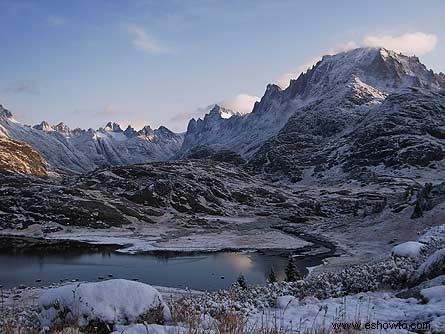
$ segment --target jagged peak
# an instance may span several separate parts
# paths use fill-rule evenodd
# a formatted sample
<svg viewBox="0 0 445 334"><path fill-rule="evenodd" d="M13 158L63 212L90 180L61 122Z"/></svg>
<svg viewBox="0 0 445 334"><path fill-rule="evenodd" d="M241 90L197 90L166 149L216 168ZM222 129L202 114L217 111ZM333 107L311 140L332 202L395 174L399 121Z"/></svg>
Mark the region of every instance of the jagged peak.
<svg viewBox="0 0 445 334"><path fill-rule="evenodd" d="M3 117L8 119L12 119L13 117L12 113L10 111L3 107L4 106L0 104L0 117Z"/></svg>
<svg viewBox="0 0 445 334"><path fill-rule="evenodd" d="M266 93L271 92L278 92L284 90L279 85L272 83L271 83L267 85L266 89Z"/></svg>
<svg viewBox="0 0 445 334"><path fill-rule="evenodd" d="M159 128L155 130L155 133L158 135L166 135L170 136L175 134L175 133L166 127L161 125L160 127L159 125Z"/></svg>
<svg viewBox="0 0 445 334"><path fill-rule="evenodd" d="M154 135L154 131L149 125L145 125L142 129L137 132L138 134L139 135L146 136L150 137Z"/></svg>
<svg viewBox="0 0 445 334"><path fill-rule="evenodd" d="M118 132L122 132L123 131L118 123L110 121L106 125L103 129L106 131Z"/></svg>
<svg viewBox="0 0 445 334"><path fill-rule="evenodd" d="M70 129L65 123L61 122L56 125L52 126L53 129L58 132L65 133L69 133L70 131Z"/></svg>
<svg viewBox="0 0 445 334"><path fill-rule="evenodd" d="M44 121L43 120L40 124L36 125L33 126L34 129L40 130L45 132L54 131L54 130L48 122Z"/></svg>
<svg viewBox="0 0 445 334"><path fill-rule="evenodd" d="M216 113L219 114L223 108L224 107L222 107L218 104L214 104L214 106L210 109L209 114L215 113L216 115Z"/></svg>
<svg viewBox="0 0 445 334"><path fill-rule="evenodd" d="M209 113L205 115L204 119L208 119L221 118L226 119L230 118L235 115L240 115L239 113L235 111L228 108L223 107L218 104L215 104L209 112Z"/></svg>
<svg viewBox="0 0 445 334"><path fill-rule="evenodd" d="M342 52L332 55L326 55L305 73L301 74L296 80L291 80L289 86L286 90L287 96L294 98L319 98L325 93L334 90L338 91L341 86L345 87L357 77L363 82L386 94L397 92L408 87L418 87L435 90L445 89L445 79L441 76L426 68L416 56L408 56L383 48L365 47Z"/></svg>
<svg viewBox="0 0 445 334"><path fill-rule="evenodd" d="M130 125L128 125L126 129L124 131L124 135L128 138L133 137L137 135L137 131Z"/></svg>

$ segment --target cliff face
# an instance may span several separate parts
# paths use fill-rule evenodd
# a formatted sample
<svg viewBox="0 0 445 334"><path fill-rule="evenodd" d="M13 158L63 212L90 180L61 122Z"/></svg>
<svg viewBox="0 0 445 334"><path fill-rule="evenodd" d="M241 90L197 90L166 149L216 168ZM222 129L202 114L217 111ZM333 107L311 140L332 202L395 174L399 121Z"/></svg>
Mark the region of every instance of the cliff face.
<svg viewBox="0 0 445 334"><path fill-rule="evenodd" d="M45 160L41 157L39 153L34 150L27 144L1 136L0 137L0 171L4 171L9 172L23 174L30 174L38 176L48 176L47 164Z"/></svg>

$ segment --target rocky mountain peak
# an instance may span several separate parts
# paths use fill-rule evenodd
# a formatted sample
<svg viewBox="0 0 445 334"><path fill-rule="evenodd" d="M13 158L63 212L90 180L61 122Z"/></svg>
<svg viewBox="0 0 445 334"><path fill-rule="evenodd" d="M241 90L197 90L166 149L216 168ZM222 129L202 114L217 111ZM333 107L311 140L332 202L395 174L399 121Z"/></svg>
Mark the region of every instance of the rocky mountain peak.
<svg viewBox="0 0 445 334"><path fill-rule="evenodd" d="M208 116L213 118L214 117L220 117L221 113L221 111L225 108L223 108L217 104L216 103L210 111L209 110Z"/></svg>
<svg viewBox="0 0 445 334"><path fill-rule="evenodd" d="M166 138L171 138L177 136L176 134L169 129L164 126L160 126L158 129L154 130L154 134L155 132L156 136L158 136Z"/></svg>
<svg viewBox="0 0 445 334"><path fill-rule="evenodd" d="M42 121L40 124L36 125L33 126L33 128L38 130L46 132L53 131L55 130L50 126L50 124L45 121Z"/></svg>
<svg viewBox="0 0 445 334"><path fill-rule="evenodd" d="M152 137L154 134L154 130L148 125L147 125L142 128L142 129L138 131L138 135L146 136L148 137Z"/></svg>
<svg viewBox="0 0 445 334"><path fill-rule="evenodd" d="M118 123L109 121L104 128L105 131L119 132L123 132L123 131Z"/></svg>
<svg viewBox="0 0 445 334"><path fill-rule="evenodd" d="M129 124L126 129L124 131L124 135L128 138L129 138L133 137L137 135L137 131L131 126Z"/></svg>
<svg viewBox="0 0 445 334"><path fill-rule="evenodd" d="M226 121L224 115L226 111L219 105L215 105L204 118L190 121L181 151L183 153L190 152L195 147L203 146L215 149L222 148L228 149L247 157L252 156L266 140L279 132L292 116L297 114L306 119L304 123L311 129L317 128L316 132L324 135L342 132L356 118L360 118L362 111L384 102L388 96L405 92L415 88L431 91L439 91L445 89L445 75L435 73L425 67L416 56L407 56L382 48L359 48L335 54L325 56L306 72L300 74L285 90L274 84L268 85L261 100L255 104L252 112Z"/></svg>
<svg viewBox="0 0 445 334"><path fill-rule="evenodd" d="M417 87L435 90L445 89L445 81L443 76L434 73L423 65L416 56L407 56L382 48L358 48L353 50L325 56L312 68L302 74L295 80L291 80L290 84L286 91L287 95L293 98L319 98L334 90L338 90L357 78L362 82L384 93L392 93L399 92L407 87Z"/></svg>
<svg viewBox="0 0 445 334"><path fill-rule="evenodd" d="M241 115L237 112L232 110L221 106L217 104L214 105L214 106L205 117L207 117L211 119L218 119L220 118L227 119L235 115Z"/></svg>
<svg viewBox="0 0 445 334"><path fill-rule="evenodd" d="M12 113L10 111L3 107L4 106L0 104L0 117L9 119L13 117Z"/></svg>
<svg viewBox="0 0 445 334"><path fill-rule="evenodd" d="M62 133L66 134L70 132L70 128L65 124L62 122L61 122L56 125L52 126L52 128L56 131L60 133Z"/></svg>

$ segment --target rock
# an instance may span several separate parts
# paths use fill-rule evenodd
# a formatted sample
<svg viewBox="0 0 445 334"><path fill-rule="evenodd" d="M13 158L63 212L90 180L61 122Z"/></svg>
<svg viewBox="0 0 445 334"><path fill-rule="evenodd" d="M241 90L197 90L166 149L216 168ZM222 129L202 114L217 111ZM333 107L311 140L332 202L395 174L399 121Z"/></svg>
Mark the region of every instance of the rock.
<svg viewBox="0 0 445 334"><path fill-rule="evenodd" d="M424 261L417 269L410 278L410 284L417 284L427 279L430 279L436 277L445 273L445 249L438 249Z"/></svg>

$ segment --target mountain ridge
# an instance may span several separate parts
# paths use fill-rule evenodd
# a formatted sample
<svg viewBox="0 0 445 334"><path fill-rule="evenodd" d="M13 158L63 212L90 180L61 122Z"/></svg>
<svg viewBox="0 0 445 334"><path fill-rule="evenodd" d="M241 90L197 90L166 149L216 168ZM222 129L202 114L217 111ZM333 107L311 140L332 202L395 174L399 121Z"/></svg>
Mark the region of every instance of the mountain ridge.
<svg viewBox="0 0 445 334"><path fill-rule="evenodd" d="M207 147L212 150L230 150L246 159L251 161L250 165L255 165L254 170L264 171L263 165L270 159L265 157L271 149L275 138L279 135L282 142L284 131L288 133L286 140L289 144L286 149L272 155L279 161L283 162L289 152L293 152L295 147L320 141L322 137L329 137L340 133L385 102L387 98L395 94L409 94L415 89L427 92L438 92L445 89L445 75L441 73L437 74L425 67L417 57L404 55L381 48L360 48L333 55L325 56L306 72L299 75L297 79L291 80L286 90L274 84L269 84L261 100L255 104L252 113L226 120L206 115L201 121L192 120L186 134L181 152L186 156L196 148ZM299 132L289 131L290 127L299 128ZM294 133L293 137L289 137L289 133Z"/></svg>
<svg viewBox="0 0 445 334"><path fill-rule="evenodd" d="M208 118L204 117L201 121L191 120L180 152L185 155L196 147L208 146L213 149L218 149L222 148L232 150L246 158L252 157L265 141L277 133L294 113L322 100L331 100L334 106L354 107L365 104L381 103L389 94L400 92L410 87L418 87L433 90L445 89L445 77L443 73L436 74L421 64L418 58L406 56L381 48L359 48L334 55L325 56L310 69L303 73L295 80L291 80L289 85L285 90L274 84L268 84L264 94L260 101L255 103L252 112L232 119L220 119L216 117Z"/></svg>
<svg viewBox="0 0 445 334"><path fill-rule="evenodd" d="M407 56L381 48L359 48L332 55L325 56L312 67L291 81L288 87L283 89L274 84L267 85L264 95L254 106L251 113L241 114L217 105L213 106L204 117L190 120L185 134L177 134L162 126L154 130L148 125L137 131L129 125L124 131L116 122L110 122L96 130L70 129L64 122L54 125L43 122L31 128L18 124L8 110L0 108L0 132L14 140L22 141L29 144L37 151L56 169L69 172L82 173L99 167L160 161L188 157L228 157L237 163L241 161L254 171L279 176L285 175L295 181L301 180L311 167L313 176L334 167L352 171L350 162L337 156L347 153L349 158L354 159L353 149L360 131L361 120L379 112L390 117L396 117L398 122L411 121L413 115L403 114L391 115L384 111L389 101L410 105L429 116L428 121L439 123L432 131L441 134L442 121L440 107L443 102L439 93L445 89L445 75L428 70L416 56ZM428 150L435 150L434 156L440 157L443 143L439 135L430 141ZM417 104L413 102L415 98L422 100L429 98L435 101L434 117L424 108L427 104ZM319 152L326 152L329 147L337 157L322 156ZM425 133L423 122L411 126L422 126L418 133ZM335 140L342 141L344 146L335 144ZM380 120L387 126L392 123L385 120ZM404 138L394 137L398 140L408 143ZM388 147L394 147L393 143L387 142ZM392 95L402 97L391 100ZM399 146L396 153L405 148Z"/></svg>
<svg viewBox="0 0 445 334"><path fill-rule="evenodd" d="M32 127L22 125L13 119L13 114L1 106L0 115L0 134L13 140L26 143L42 155L49 164L50 169L56 172L67 173L83 173L108 165L122 165L166 160L175 154L182 144L183 135L175 133L164 127L152 130L148 125L138 132L131 127L124 132L116 122L109 122L103 127L96 130L92 129L85 130L78 128L72 130L62 122L51 126L46 120Z"/></svg>

